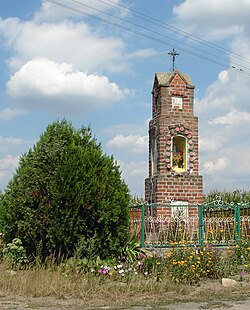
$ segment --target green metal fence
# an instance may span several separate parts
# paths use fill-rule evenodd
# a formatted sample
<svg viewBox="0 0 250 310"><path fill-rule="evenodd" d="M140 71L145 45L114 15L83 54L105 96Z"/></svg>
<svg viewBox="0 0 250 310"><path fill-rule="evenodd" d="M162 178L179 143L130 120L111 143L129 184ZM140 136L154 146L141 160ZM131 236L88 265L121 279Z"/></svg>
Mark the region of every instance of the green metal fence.
<svg viewBox="0 0 250 310"><path fill-rule="evenodd" d="M222 245L236 245L242 237L246 238L250 238L250 203L246 204L225 204L219 200L211 204L195 205L156 204L148 204L131 207L131 231L144 248L151 247L162 247L177 246L183 244L192 246L201 246L205 244Z"/></svg>

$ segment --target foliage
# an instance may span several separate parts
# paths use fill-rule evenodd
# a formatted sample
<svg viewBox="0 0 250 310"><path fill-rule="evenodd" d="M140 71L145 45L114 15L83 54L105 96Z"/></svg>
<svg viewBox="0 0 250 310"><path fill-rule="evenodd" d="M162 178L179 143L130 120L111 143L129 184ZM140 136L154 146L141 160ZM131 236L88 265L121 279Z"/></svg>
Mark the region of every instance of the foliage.
<svg viewBox="0 0 250 310"><path fill-rule="evenodd" d="M125 260L131 263L135 261L139 255L140 256L141 254L145 254L146 250L142 249L140 246L140 242L136 241L136 238L134 234L129 241L127 243L122 249L119 256L125 261Z"/></svg>
<svg viewBox="0 0 250 310"><path fill-rule="evenodd" d="M175 281L183 283L192 283L197 282L203 278L215 278L217 275L216 266L220 258L220 254L210 246L200 248L175 248L170 250L166 255L166 263L168 266L170 275Z"/></svg>
<svg viewBox="0 0 250 310"><path fill-rule="evenodd" d="M233 263L235 265L239 266L240 268L245 270L249 272L250 270L250 240L245 238L242 238L238 244L236 246L234 250L228 253L228 257Z"/></svg>
<svg viewBox="0 0 250 310"><path fill-rule="evenodd" d="M0 232L0 258L2 258L3 254L3 246L4 248L3 240L4 234Z"/></svg>
<svg viewBox="0 0 250 310"><path fill-rule="evenodd" d="M145 201L143 197L137 196L131 196L130 199L130 207L137 206L139 206L145 204Z"/></svg>
<svg viewBox="0 0 250 310"><path fill-rule="evenodd" d="M233 203L237 204L240 203L250 203L250 191L239 190L231 191L233 192L225 191L221 191L215 190L213 191L212 191L206 195L204 195L203 200L206 203L211 203L219 199L220 200L224 203L228 204Z"/></svg>
<svg viewBox="0 0 250 310"><path fill-rule="evenodd" d="M95 252L104 257L116 253L126 242L128 238L129 212L129 199L128 188L122 179L119 168L114 162L113 157L103 154L101 147L92 136L90 128L83 128L76 130L68 120L62 120L49 125L33 148L21 157L17 171L7 187L2 202L4 213L1 220L5 236L5 242L9 242L17 236L21 238L29 254L37 255L42 253L43 258L50 255L72 256L81 239L82 256L86 256L90 245L86 244L87 240L95 239Z"/></svg>
<svg viewBox="0 0 250 310"><path fill-rule="evenodd" d="M13 268L18 268L28 262L26 252L22 244L22 241L18 238L14 238L11 243L9 243L5 246L4 247L2 251L3 255L3 258L6 258Z"/></svg>

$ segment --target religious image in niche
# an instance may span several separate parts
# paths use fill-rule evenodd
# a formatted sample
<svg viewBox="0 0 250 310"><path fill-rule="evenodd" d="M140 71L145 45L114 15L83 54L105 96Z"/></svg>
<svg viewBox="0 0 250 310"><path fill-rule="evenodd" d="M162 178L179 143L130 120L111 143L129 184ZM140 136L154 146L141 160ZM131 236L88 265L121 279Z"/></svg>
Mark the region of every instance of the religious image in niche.
<svg viewBox="0 0 250 310"><path fill-rule="evenodd" d="M180 172L185 170L186 169L186 165L185 161L186 153L185 155L186 140L184 137L178 136L173 138L173 150L172 161L173 169L180 171Z"/></svg>

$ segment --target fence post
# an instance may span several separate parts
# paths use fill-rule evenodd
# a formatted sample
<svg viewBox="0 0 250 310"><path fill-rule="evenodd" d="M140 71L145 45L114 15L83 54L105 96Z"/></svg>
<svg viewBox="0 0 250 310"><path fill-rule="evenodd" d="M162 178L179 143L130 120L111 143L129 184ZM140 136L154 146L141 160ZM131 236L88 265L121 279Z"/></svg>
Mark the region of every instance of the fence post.
<svg viewBox="0 0 250 310"><path fill-rule="evenodd" d="M145 205L142 205L141 212L141 247L144 248L145 246Z"/></svg>
<svg viewBox="0 0 250 310"><path fill-rule="evenodd" d="M238 206L235 206L235 220L236 236L235 238L236 244L238 244L241 238L241 224L240 213L241 209L240 205L236 205Z"/></svg>
<svg viewBox="0 0 250 310"><path fill-rule="evenodd" d="M198 209L199 225L199 245L202 246L204 245L204 233L203 226L204 228L203 217L203 205L198 205Z"/></svg>

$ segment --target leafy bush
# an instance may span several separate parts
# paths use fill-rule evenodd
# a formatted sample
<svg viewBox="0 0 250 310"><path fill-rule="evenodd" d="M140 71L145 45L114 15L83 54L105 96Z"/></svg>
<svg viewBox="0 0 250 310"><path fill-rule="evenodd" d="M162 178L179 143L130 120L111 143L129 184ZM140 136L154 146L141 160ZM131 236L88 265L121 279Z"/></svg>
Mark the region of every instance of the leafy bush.
<svg viewBox="0 0 250 310"><path fill-rule="evenodd" d="M26 252L22 244L22 241L18 238L14 238L11 243L9 243L5 246L4 247L2 251L3 255L3 258L6 258L13 268L17 268L28 262Z"/></svg>
<svg viewBox="0 0 250 310"><path fill-rule="evenodd" d="M63 120L49 125L34 147L21 157L17 171L7 187L2 201L3 213L0 227L3 227L5 242L9 242L16 237L21 238L29 254L43 256L55 255L72 256L81 239L81 253L77 255L86 256L89 248L93 248L89 240L95 239L95 252L102 256L112 255L122 248L128 238L129 212L129 199L128 188L121 178L119 168L114 162L113 157L103 154L101 147L92 136L91 129L83 127L79 130L74 129L70 122Z"/></svg>

